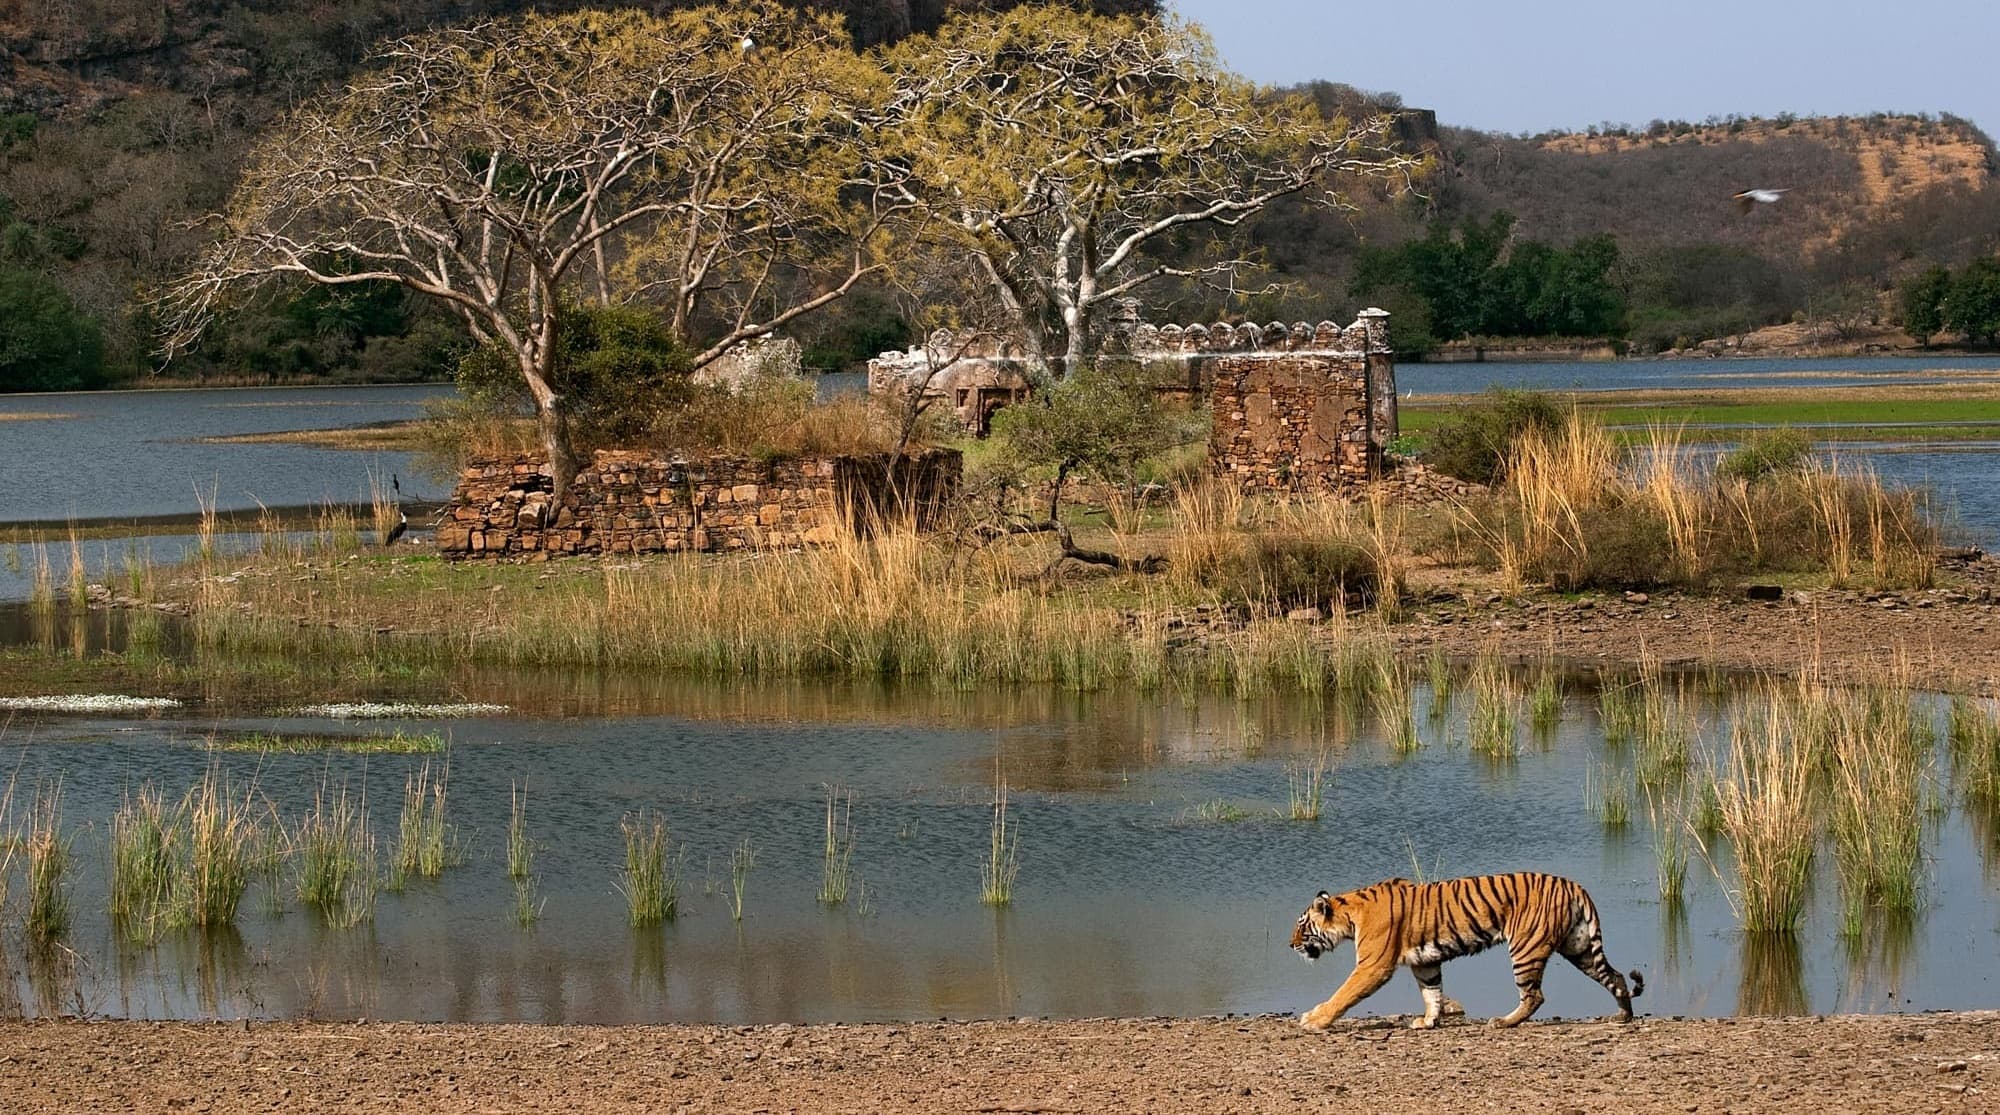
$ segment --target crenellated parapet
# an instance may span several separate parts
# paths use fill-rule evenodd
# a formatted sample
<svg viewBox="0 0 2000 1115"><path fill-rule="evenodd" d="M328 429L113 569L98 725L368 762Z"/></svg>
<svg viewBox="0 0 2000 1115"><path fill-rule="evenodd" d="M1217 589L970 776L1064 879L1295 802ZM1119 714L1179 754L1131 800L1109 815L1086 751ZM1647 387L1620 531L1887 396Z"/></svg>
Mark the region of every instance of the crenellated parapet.
<svg viewBox="0 0 2000 1115"><path fill-rule="evenodd" d="M1317 353L1329 355L1363 355L1389 352L1385 311L1372 308L1364 311L1345 329L1333 321L1284 323L1275 321L1261 326L1255 323L1172 324L1161 326L1142 324L1130 331L1129 352L1136 357L1187 356L1221 353Z"/></svg>
<svg viewBox="0 0 2000 1115"><path fill-rule="evenodd" d="M1131 311L1108 325L1102 357L1165 365L1162 389L1204 400L1214 416L1209 465L1218 475L1250 490L1341 490L1379 477L1385 447L1397 435L1398 419L1393 354L1388 341L1387 312L1370 307L1344 327L1335 322L1142 324ZM1027 397L1036 381L1028 355L1015 343L998 337L960 337L941 331L903 352L886 352L868 363L870 391L901 396L915 393L952 407L967 428L984 434L993 412Z"/></svg>

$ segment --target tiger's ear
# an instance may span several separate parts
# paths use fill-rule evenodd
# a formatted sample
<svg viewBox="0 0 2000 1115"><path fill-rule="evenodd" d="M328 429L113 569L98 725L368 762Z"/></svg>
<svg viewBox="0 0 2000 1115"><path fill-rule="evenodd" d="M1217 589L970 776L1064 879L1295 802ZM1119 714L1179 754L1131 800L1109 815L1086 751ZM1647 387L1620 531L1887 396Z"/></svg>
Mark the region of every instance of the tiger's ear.
<svg viewBox="0 0 2000 1115"><path fill-rule="evenodd" d="M1314 909L1324 915L1330 915L1333 910L1333 903L1331 897L1323 890L1317 894L1313 904Z"/></svg>

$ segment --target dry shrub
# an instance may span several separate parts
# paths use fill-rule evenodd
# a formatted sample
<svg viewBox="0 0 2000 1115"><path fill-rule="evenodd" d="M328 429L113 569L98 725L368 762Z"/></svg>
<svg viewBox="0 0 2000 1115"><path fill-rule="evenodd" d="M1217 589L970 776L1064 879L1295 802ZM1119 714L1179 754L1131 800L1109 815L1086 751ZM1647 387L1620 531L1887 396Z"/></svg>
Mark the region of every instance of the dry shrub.
<svg viewBox="0 0 2000 1115"><path fill-rule="evenodd" d="M1245 500L1239 491L1218 482L1183 490L1177 497L1174 533L1169 546L1170 571L1182 584L1212 592L1222 599L1258 611L1281 611L1312 606L1331 612L1375 600L1382 583L1383 564L1374 549L1377 533L1347 506L1331 500L1304 501L1279 508L1273 523L1251 524L1244 519Z"/></svg>
<svg viewBox="0 0 2000 1115"><path fill-rule="evenodd" d="M1458 539L1470 539L1475 556L1500 569L1514 586L1537 580L1565 589L1667 585L1701 587L1721 578L1763 573L1826 572L1838 586L1865 570L1881 586L1929 586L1934 575L1939 533L1923 493L1885 488L1872 473L1819 464L1768 472L1759 481L1695 475L1676 431L1655 430L1637 473L1622 467L1606 433L1574 416L1554 437L1531 432L1516 441L1505 493L1465 501L1456 508Z"/></svg>

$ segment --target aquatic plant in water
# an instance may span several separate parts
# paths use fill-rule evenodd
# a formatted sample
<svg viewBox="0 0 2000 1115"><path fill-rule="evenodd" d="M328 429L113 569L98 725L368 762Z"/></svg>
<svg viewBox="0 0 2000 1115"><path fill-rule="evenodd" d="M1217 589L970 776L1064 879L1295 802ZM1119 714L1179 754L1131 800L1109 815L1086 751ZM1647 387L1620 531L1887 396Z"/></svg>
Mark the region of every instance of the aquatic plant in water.
<svg viewBox="0 0 2000 1115"><path fill-rule="evenodd" d="M822 883L816 896L818 901L827 905L837 905L846 901L852 880L852 866L855 838L851 812L853 796L851 792L844 793L836 788L828 786L822 846Z"/></svg>
<svg viewBox="0 0 2000 1115"><path fill-rule="evenodd" d="M637 929L656 926L676 915L680 882L678 860L670 856L670 842L665 821L659 814L644 808L620 820L625 847L625 864L619 889L628 901L628 922Z"/></svg>
<svg viewBox="0 0 2000 1115"><path fill-rule="evenodd" d="M748 837L744 837L732 851L730 859L731 885L731 907L734 920L741 921L748 877L755 865L756 857L754 846Z"/></svg>
<svg viewBox="0 0 2000 1115"><path fill-rule="evenodd" d="M1019 871L1018 852L1018 833L1010 832L1006 783L998 778L996 761L996 782L989 836L989 850L981 865L981 901L989 905L1004 906L1011 902L1012 888Z"/></svg>
<svg viewBox="0 0 2000 1115"><path fill-rule="evenodd" d="M1331 771L1331 753L1324 748L1317 748L1309 758L1297 760L1287 764L1288 802L1286 814L1292 821L1317 822L1321 817L1325 790Z"/></svg>

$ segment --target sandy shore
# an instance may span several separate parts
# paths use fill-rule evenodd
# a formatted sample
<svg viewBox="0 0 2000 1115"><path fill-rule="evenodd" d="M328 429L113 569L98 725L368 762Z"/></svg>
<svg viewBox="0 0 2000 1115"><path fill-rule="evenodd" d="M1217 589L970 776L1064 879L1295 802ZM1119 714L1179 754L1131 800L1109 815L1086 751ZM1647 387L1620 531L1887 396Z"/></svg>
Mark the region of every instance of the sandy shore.
<svg viewBox="0 0 2000 1115"><path fill-rule="evenodd" d="M1425 1111L1991 1111L2000 1093L2000 1012L1814 1019L1532 1023L1510 1033L1467 1022L1417 1034L1383 1021L1342 1023L1326 1034L1306 1032L1286 1018L772 1027L562 1027L412 1024L40 1022L0 1024L0 1107L10 1112L662 1112L1269 1112L1310 1110Z"/></svg>

